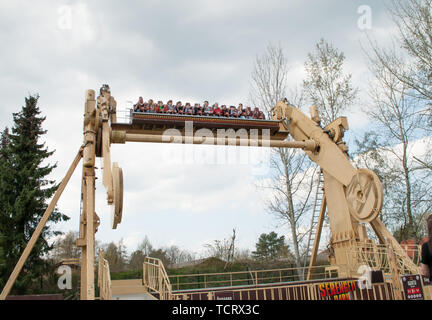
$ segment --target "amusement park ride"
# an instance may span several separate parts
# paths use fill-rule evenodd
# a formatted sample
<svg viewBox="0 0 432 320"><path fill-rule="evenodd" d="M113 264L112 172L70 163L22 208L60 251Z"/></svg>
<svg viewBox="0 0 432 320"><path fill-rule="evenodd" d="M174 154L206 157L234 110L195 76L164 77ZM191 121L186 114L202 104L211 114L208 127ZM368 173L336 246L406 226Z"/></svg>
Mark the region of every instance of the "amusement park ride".
<svg viewBox="0 0 432 320"><path fill-rule="evenodd" d="M117 163L111 164L110 151L111 144L123 144L127 142L180 143L287 148L302 148L312 161L321 167L324 179L324 195L320 210L310 262L310 268L315 264L324 217L327 210L331 233L330 246L330 264L337 267L339 277L353 276L356 272L355 267L359 265L356 256L346 254L354 249L369 250L374 241L366 234L366 225L370 224L381 244L389 246L397 253L397 266L414 274L419 273L418 268L412 261L382 222L379 216L383 201L383 190L379 179L374 172L367 169L356 169L349 160L347 153L348 149L342 139L348 127L347 118L341 117L322 129L316 106L310 108L311 117L307 116L295 107L288 104L286 100L278 102L272 110L272 120L255 120L144 113L132 112L132 121L128 123L117 123L116 102L108 86L104 85L100 90L100 95L96 98L94 90L87 90L86 95L84 119L84 141L67 173L18 262L0 296L1 300L6 298L66 185L80 160L83 159L81 200L84 204L80 219L80 234L76 245L82 249L81 262L81 299L95 300L94 273L95 254L94 249L95 234L99 225L99 218L95 210L95 157L103 157L103 176L102 180L107 192L107 202L112 207L111 228L115 229L122 219L123 197L123 177L122 170Z"/></svg>

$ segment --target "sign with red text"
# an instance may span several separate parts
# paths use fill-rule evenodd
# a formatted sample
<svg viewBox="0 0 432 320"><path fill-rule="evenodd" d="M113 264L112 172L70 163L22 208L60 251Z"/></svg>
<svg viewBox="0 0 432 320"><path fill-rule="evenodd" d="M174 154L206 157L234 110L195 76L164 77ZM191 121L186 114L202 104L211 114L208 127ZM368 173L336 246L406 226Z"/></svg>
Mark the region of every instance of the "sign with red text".
<svg viewBox="0 0 432 320"><path fill-rule="evenodd" d="M406 275L401 277L402 282L405 295L406 299L409 300L424 300L423 290L420 275Z"/></svg>
<svg viewBox="0 0 432 320"><path fill-rule="evenodd" d="M357 290L357 285L356 281L341 281L339 282L335 282L323 283L319 284L319 288L320 296L324 298L325 297L331 297L332 300L350 300L350 292Z"/></svg>

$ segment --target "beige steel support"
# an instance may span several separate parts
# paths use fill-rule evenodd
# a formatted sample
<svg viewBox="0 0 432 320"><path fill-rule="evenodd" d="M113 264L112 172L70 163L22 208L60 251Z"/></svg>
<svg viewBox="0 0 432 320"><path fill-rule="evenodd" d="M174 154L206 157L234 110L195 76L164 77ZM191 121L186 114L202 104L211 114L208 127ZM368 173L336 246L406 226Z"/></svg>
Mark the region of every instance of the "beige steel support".
<svg viewBox="0 0 432 320"><path fill-rule="evenodd" d="M81 278L81 300L94 300L94 267L95 253L94 248L95 228L94 224L95 208L95 180L94 169L92 170L85 167L83 179L83 192L84 196L83 207L84 207L83 214L84 221L80 227L83 236Z"/></svg>
<svg viewBox="0 0 432 320"><path fill-rule="evenodd" d="M319 146L319 151L314 150L306 152L309 157L313 161L344 185L348 186L358 171L352 165L347 157L338 146L323 130L317 123L308 117L298 109L280 101L274 108L274 120L281 120L285 122L290 135L296 141L300 141L311 140L316 142Z"/></svg>
<svg viewBox="0 0 432 320"><path fill-rule="evenodd" d="M99 125L101 125L102 154L104 166L102 182L107 191L108 204L112 204L114 200L113 187L110 150L111 140L110 134L111 130L111 123L116 122L116 102L113 96L111 96L111 92L108 85L103 85L100 90L100 94L97 99L97 106L98 114L96 118L96 129L99 130Z"/></svg>
<svg viewBox="0 0 432 320"><path fill-rule="evenodd" d="M334 251L335 265L349 265L350 263L347 259L346 250L349 250L358 239L357 231L358 229L358 222L354 220L350 213L347 200L346 200L344 187L342 184L326 171L323 171L324 179L324 186L326 198L326 203L330 225L331 236L330 243ZM348 276L345 270L341 269L339 276L343 277Z"/></svg>
<svg viewBox="0 0 432 320"><path fill-rule="evenodd" d="M403 299L402 294L402 286L400 280L400 274L398 268L395 254L391 239L387 239L387 253L389 262L389 266L391 271L392 282L393 286L394 296L396 300L401 300Z"/></svg>
<svg viewBox="0 0 432 320"><path fill-rule="evenodd" d="M142 134L132 134L113 131L112 136L112 143L138 142L161 143L192 144L217 145L251 146L260 147L294 148L295 148L313 151L317 148L317 144L313 140L299 141L286 141L270 140L252 139L230 138L224 137L220 139L216 137L208 137L170 136Z"/></svg>
<svg viewBox="0 0 432 320"><path fill-rule="evenodd" d="M296 141L313 140L319 147L314 151L304 150L310 159L321 167L324 173L324 182L328 215L330 223L331 236L330 243L332 251L331 261L333 265L341 266L339 276L349 276L351 272L351 266L355 266L357 261L351 261L345 253L360 244L366 242L362 234L359 234L359 223L370 223L376 230L378 217L382 206L383 196L381 183L375 173L366 169L357 169L351 164L347 155L347 148L342 139L344 131L348 130L348 123L346 118L342 117L334 121L323 130L319 125L319 120L316 116L315 108L312 108L312 120L295 107L287 105L286 101L280 101L273 109L273 120L279 120L284 128L289 131L290 136Z"/></svg>
<svg viewBox="0 0 432 320"><path fill-rule="evenodd" d="M86 297L87 287L87 280L86 276L87 272L87 261L86 256L87 258L86 243L86 213L85 215L86 209L86 200L87 196L86 193L85 180L86 179L82 178L82 188L81 192L83 211L82 209L80 220L80 225L79 232L80 236L76 243L77 247L81 247L81 257L80 280L80 299L83 299L83 297ZM83 171L83 178L84 176L84 169Z"/></svg>
<svg viewBox="0 0 432 320"><path fill-rule="evenodd" d="M420 270L418 266L408 257L405 250L401 247L399 243L388 230L383 223L380 218L376 218L375 220L370 223L377 236L380 240L380 242L386 244L391 243L392 250L399 253L398 256L402 261L404 266L412 272L412 274L420 274Z"/></svg>
<svg viewBox="0 0 432 320"><path fill-rule="evenodd" d="M316 233L315 237L309 266L308 271L307 280L311 279L312 272L312 268L315 264L318 251L323 224L327 205L325 193L323 194L322 203L320 209L319 217L316 228Z"/></svg>
<svg viewBox="0 0 432 320"><path fill-rule="evenodd" d="M7 296L12 288L19 274L41 233L46 224L58 201L65 188L78 164L83 156L83 147L81 147L60 185L55 194L49 205L44 213L33 234L16 265L7 282L0 295L0 300L4 300Z"/></svg>
<svg viewBox="0 0 432 320"><path fill-rule="evenodd" d="M107 196L109 204L112 204L114 196L113 193L113 185L111 167L110 144L111 144L110 137L110 128L108 120L103 120L102 127L102 152L104 167L103 173L103 177L102 181L107 191L108 196Z"/></svg>
<svg viewBox="0 0 432 320"><path fill-rule="evenodd" d="M95 220L97 221L95 210L95 164L96 126L96 103L94 90L86 90L85 114L84 129L84 152L85 158L83 162L82 190L83 210L80 220L80 237L77 241L77 245L81 247L82 252L81 275L81 300L94 300L94 262L95 258L94 245L95 231L96 233Z"/></svg>

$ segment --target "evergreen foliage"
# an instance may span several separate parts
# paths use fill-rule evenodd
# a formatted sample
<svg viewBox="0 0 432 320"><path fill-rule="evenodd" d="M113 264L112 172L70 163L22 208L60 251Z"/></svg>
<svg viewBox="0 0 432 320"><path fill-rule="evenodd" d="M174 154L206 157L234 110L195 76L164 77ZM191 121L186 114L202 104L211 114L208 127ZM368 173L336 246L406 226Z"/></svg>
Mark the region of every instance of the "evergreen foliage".
<svg viewBox="0 0 432 320"><path fill-rule="evenodd" d="M33 233L48 205L48 201L54 194L58 186L54 181L46 178L56 166L46 162L53 155L54 151L49 151L42 139L47 132L41 128L45 118L40 116L41 112L38 106L39 95L30 96L25 99L25 104L20 112L12 114L14 123L11 132L6 128L3 132L1 138L0 161L0 287L4 285ZM53 231L50 225L46 225L43 230L17 280L11 294L27 294L35 280L39 281L44 273L48 272L49 266L45 257L52 248L47 241L49 237L60 234L60 232ZM49 220L53 223L70 219L55 208Z"/></svg>
<svg viewBox="0 0 432 320"><path fill-rule="evenodd" d="M286 255L287 250L287 246L285 244L285 237L283 236L279 237L275 232L271 232L268 234L264 234L266 233L261 234L256 245L256 250L252 252L254 258L259 261L269 261L274 260L282 256Z"/></svg>

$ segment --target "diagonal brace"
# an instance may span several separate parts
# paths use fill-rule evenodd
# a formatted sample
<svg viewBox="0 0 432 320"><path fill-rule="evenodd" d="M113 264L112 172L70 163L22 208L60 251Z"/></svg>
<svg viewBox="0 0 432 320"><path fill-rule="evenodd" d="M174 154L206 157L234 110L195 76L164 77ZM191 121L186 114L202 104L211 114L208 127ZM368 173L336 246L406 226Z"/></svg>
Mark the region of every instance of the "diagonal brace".
<svg viewBox="0 0 432 320"><path fill-rule="evenodd" d="M66 175L59 186L54 196L46 210L32 235L31 239L27 244L21 256L16 265L0 295L0 300L5 300L23 267L34 246L47 222L55 207L60 197L71 177L74 171L81 159L83 155L83 146L81 146Z"/></svg>

